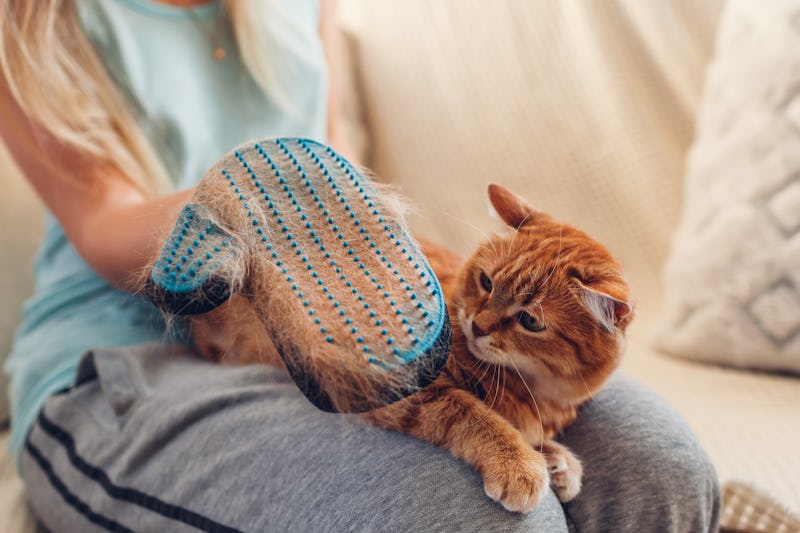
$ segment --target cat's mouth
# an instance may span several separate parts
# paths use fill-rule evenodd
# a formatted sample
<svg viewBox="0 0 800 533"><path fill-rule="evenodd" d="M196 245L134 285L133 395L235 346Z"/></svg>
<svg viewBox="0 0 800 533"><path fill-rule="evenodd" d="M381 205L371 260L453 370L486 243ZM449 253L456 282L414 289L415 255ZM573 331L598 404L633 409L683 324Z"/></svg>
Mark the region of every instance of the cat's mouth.
<svg viewBox="0 0 800 533"><path fill-rule="evenodd" d="M532 360L525 358L517 358L514 354L506 353L492 345L489 336L476 337L472 330L472 321L473 317L468 317L462 308L459 312L459 321L461 329L466 339L469 350L472 355L481 361L500 366L514 369L517 372L533 379L542 369L535 366Z"/></svg>
<svg viewBox="0 0 800 533"><path fill-rule="evenodd" d="M473 317L467 317L465 312L462 308L459 312L459 322L463 333L466 339L469 350L475 357L485 362L500 365L505 364L495 352L488 336L480 337L476 337L472 330L472 321Z"/></svg>

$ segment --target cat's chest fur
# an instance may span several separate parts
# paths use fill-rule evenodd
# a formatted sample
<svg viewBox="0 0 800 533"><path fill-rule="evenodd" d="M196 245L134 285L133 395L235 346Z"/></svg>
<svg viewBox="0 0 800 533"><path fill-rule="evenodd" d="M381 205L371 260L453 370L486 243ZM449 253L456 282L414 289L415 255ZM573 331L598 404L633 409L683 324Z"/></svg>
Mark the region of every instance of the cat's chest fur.
<svg viewBox="0 0 800 533"><path fill-rule="evenodd" d="M455 334L453 351L445 371L447 377L455 386L471 392L515 427L529 443L536 445L553 437L574 420L577 414L576 406L562 405L537 394L535 385L522 377L513 370L500 366L483 364L469 352L459 333Z"/></svg>

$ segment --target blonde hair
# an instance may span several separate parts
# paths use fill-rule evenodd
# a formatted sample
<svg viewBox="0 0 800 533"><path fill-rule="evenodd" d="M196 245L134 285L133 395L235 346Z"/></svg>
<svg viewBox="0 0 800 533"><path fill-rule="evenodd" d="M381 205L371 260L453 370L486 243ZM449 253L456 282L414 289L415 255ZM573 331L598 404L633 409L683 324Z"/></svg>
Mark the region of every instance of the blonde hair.
<svg viewBox="0 0 800 533"><path fill-rule="evenodd" d="M80 25L75 0L0 0L0 72L18 105L31 120L57 141L84 154L115 166L134 184L143 191L152 194L169 190L171 186L163 164L136 121L131 108L117 89ZM230 18L243 61L262 90L270 93L275 84L269 65L264 61L263 43L255 23L258 19L256 4L259 0L224 0L223 6Z"/></svg>

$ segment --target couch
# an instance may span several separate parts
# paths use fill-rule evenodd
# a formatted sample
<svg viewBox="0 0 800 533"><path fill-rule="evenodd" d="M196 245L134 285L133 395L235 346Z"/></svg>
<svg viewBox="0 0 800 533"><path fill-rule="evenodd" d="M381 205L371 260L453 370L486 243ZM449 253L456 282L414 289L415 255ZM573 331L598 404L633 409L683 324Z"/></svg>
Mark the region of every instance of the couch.
<svg viewBox="0 0 800 533"><path fill-rule="evenodd" d="M664 395L686 418L709 453L722 480L741 480L760 488L794 510L800 510L800 379L786 375L758 373L694 363L660 354L653 348L652 329L658 322L663 300L662 271L683 202L683 176L707 65L713 54L715 34L723 4L720 0L655 2L511 2L458 1L358 2L343 2L346 28L353 39L356 79L370 148L369 166L412 198L419 214L413 221L417 232L467 253L492 225L483 194L486 181L499 181L524 194L540 208L586 230L610 247L626 268L637 302L637 313L622 369Z"/></svg>
<svg viewBox="0 0 800 533"><path fill-rule="evenodd" d="M525 195L541 209L585 230L607 245L626 267L638 309L621 369L661 393L684 416L708 452L722 481L738 480L755 487L795 512L800 512L800 379L787 375L759 373L696 363L662 354L653 347L651 331L658 322L664 295L662 270L681 211L686 154L691 143L705 69L713 53L715 32L723 0L556 2L456 0L340 0L345 49L338 72L345 97L347 135L368 166L383 179L399 187L414 206L413 231L466 254L494 226L485 199L485 184L496 180ZM40 210L4 152L0 154L4 191L0 201L0 253L7 268L0 276L3 293L0 351L6 352L12 313L29 288L29 257L40 225ZM21 491L4 457L0 495L0 531L18 531L34 524L23 510Z"/></svg>

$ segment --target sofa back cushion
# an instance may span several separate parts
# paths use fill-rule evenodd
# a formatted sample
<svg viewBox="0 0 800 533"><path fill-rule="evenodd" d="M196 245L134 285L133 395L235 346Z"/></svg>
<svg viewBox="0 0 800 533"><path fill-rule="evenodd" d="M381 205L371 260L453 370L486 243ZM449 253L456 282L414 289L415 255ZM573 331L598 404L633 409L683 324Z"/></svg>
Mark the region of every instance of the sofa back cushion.
<svg viewBox="0 0 800 533"><path fill-rule="evenodd" d="M528 198L535 206L587 231L611 248L626 267L639 303L653 297L657 279L679 211L684 156L691 139L704 68L711 55L714 31L721 1L623 2L554 2L458 0L408 1L346 0L340 3L347 30L355 36L359 80L372 144L370 165L379 176L401 186L419 210L412 223L418 233L467 253L492 226L487 210L486 183L498 181Z"/></svg>
<svg viewBox="0 0 800 533"><path fill-rule="evenodd" d="M13 331L19 320L21 303L32 293L32 266L33 256L43 233L44 227L43 209L40 202L19 172L2 143L0 141L0 182L2 189L0 196L0 268L0 335L0 368L10 351ZM7 386L5 374L0 371L0 422L8 417Z"/></svg>

